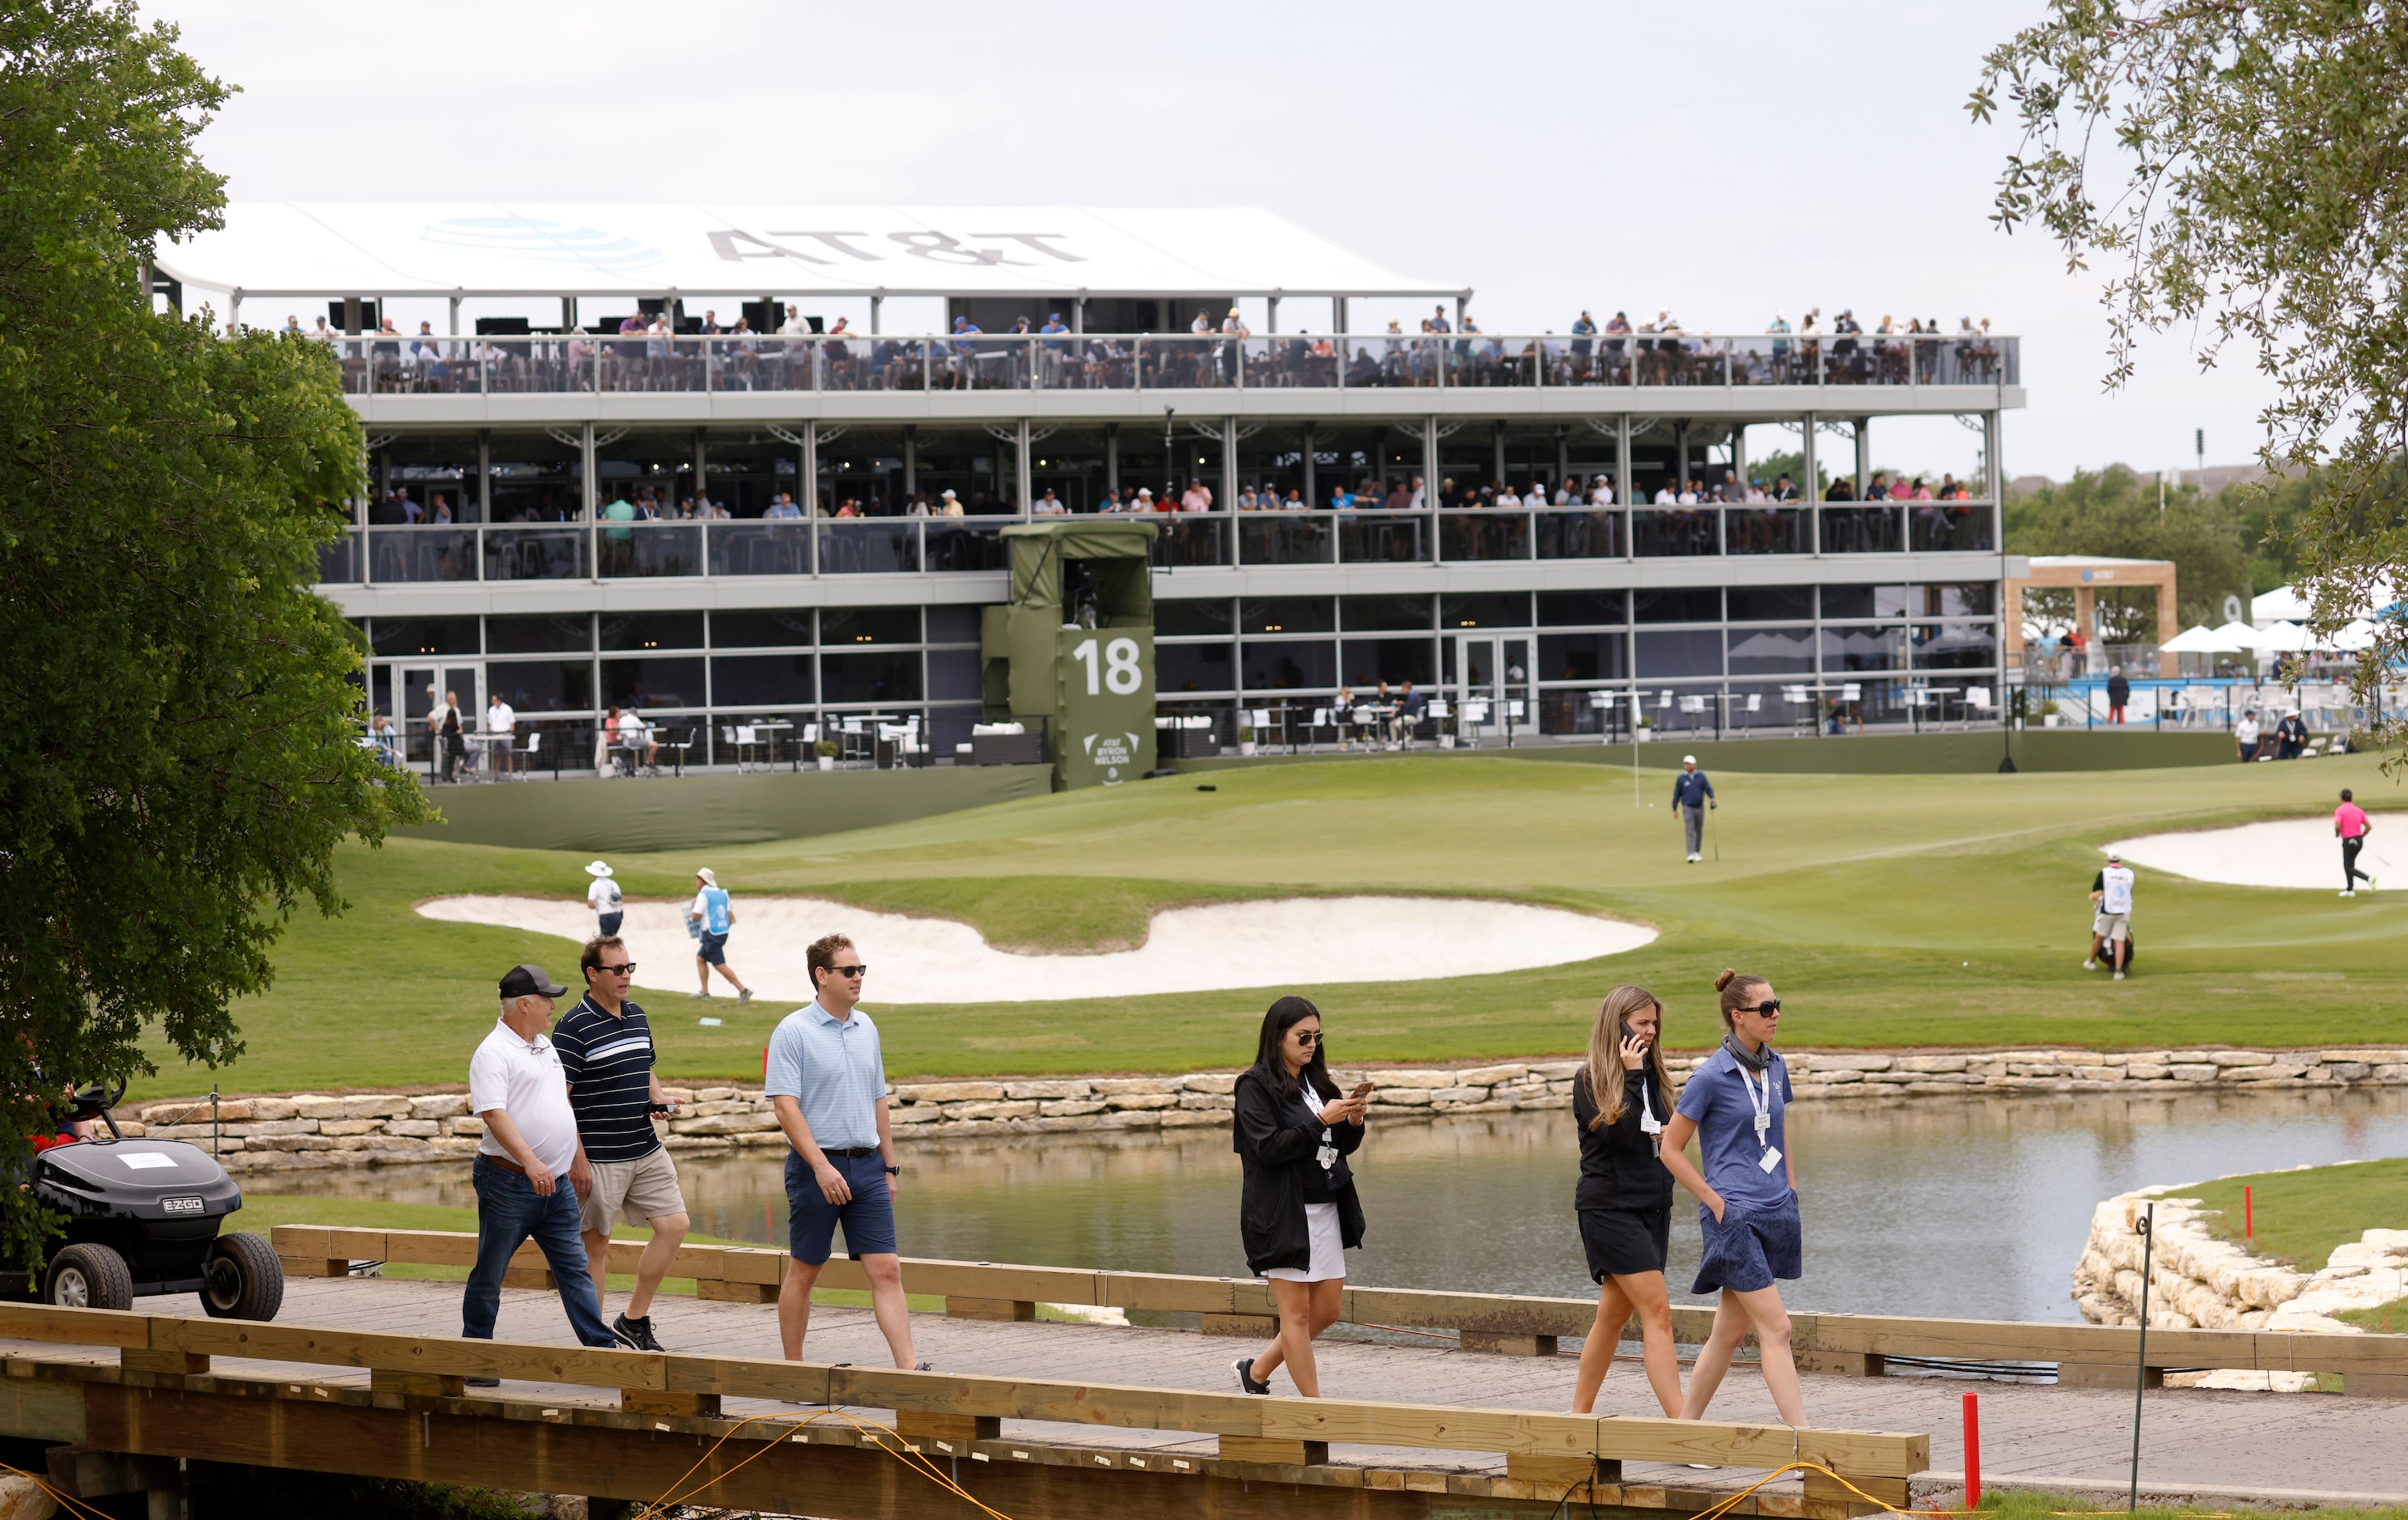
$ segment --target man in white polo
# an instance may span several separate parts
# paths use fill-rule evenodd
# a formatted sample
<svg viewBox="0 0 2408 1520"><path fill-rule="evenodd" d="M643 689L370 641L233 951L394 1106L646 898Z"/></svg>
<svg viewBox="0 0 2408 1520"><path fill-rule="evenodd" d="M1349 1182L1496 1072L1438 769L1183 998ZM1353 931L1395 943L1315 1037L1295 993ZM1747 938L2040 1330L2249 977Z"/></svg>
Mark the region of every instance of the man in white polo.
<svg viewBox="0 0 2408 1520"><path fill-rule="evenodd" d="M473 1054L469 1066L470 1107L486 1127L472 1169L479 1211L478 1251L464 1294L464 1337L492 1340L504 1275L516 1250L532 1237L547 1260L572 1327L583 1345L612 1348L618 1342L600 1318L598 1299L587 1268L578 1194L567 1183L570 1172L587 1170L562 1066L546 1033L564 986L552 982L540 967L530 963L513 967L499 982L500 1019ZM469 1378L472 1386L494 1386L495 1378Z"/></svg>
<svg viewBox="0 0 2408 1520"><path fill-rule="evenodd" d="M2101 949L2110 951L2114 981L2126 980L2129 940L2129 921L2133 907L2134 872L2122 864L2119 853L2110 852L2107 866L2095 876L2091 897L2097 907L2091 953L2083 968L2096 970Z"/></svg>

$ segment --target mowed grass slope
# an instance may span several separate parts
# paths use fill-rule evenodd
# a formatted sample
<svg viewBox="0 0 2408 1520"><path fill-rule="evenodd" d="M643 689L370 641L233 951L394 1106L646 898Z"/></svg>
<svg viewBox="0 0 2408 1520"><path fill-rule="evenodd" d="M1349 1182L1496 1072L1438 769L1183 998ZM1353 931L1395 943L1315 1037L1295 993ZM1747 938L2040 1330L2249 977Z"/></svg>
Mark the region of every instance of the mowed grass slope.
<svg viewBox="0 0 2408 1520"><path fill-rule="evenodd" d="M2098 843L2148 830L2325 813L2343 784L2384 810L2399 791L2365 756L2280 766L2008 776L1719 776L1709 862L1685 866L1665 775L1644 777L1635 807L1630 771L1585 765L1451 756L1217 771L1209 793L1182 779L1068 794L810 840L609 857L632 896L683 897L695 866L712 865L738 897L783 892L839 896L872 908L964 918L1009 948L1109 950L1138 942L1152 911L1175 903L1312 892L1470 893L1560 905L1649 922L1662 937L1644 950L1582 965L1495 976L1454 976L1436 951L1424 965L1231 965L1226 993L1094 1000L1068 979L1057 1001L960 1007L877 1006L893 1075L1182 1070L1247 1060L1262 1009L1278 991L1302 991L1325 1007L1341 1059L1402 1061L1576 1052L1599 995L1617 981L1639 981L1668 1000L1670 1043L1695 1049L1716 1038L1711 979L1726 964L1770 976L1787 1006L1783 1040L1792 1045L2067 1044L2102 1048L2397 1040L2407 1028L2408 898L2212 886L2140 869L2136 975L2123 985L2081 970ZM572 970L570 941L420 919L414 902L469 892L582 896L586 855L408 841L343 853L344 919L297 919L279 949L277 987L238 1010L250 1053L222 1077L229 1091L456 1083L492 1016L494 978L521 958ZM781 1008L646 993L670 1076L751 1078ZM212 1074L166 1062L144 1095L207 1091ZM740 970L747 939L740 923L729 954Z"/></svg>

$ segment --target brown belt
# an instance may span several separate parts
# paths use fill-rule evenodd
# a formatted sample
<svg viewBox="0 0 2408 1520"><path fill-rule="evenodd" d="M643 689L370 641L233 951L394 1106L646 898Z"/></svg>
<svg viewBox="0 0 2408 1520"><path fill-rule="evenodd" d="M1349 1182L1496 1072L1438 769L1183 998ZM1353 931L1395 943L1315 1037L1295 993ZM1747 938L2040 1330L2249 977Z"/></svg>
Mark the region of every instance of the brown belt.
<svg viewBox="0 0 2408 1520"><path fill-rule="evenodd" d="M523 1176L526 1174L526 1169L517 1162L506 1156L490 1154L480 1152L479 1158L492 1162Z"/></svg>

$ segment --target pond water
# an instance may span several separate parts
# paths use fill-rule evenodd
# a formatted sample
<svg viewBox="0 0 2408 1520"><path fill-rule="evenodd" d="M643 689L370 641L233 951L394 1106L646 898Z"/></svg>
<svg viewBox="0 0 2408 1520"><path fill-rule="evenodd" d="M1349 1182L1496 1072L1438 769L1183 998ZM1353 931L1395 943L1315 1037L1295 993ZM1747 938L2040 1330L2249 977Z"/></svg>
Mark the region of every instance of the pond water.
<svg viewBox="0 0 2408 1520"><path fill-rule="evenodd" d="M2069 1282L2097 1201L2134 1187L2408 1153L2408 1090L2385 1091L1925 1100L1878 1108L1809 1104L1790 1115L1805 1230L1805 1278L1784 1291L1794 1309L2003 1319L2075 1320ZM1092 1138L1062 1134L907 1146L899 1232L906 1255L1244 1276L1236 1226L1239 1168L1224 1129ZM1468 1116L1377 1128L1354 1161L1369 1227L1364 1248L1349 1255L1352 1281L1374 1285L1586 1297L1588 1284L1570 1208L1578 1154L1568 1111ZM777 1152L680 1158L696 1230L738 1240L782 1243L786 1212ZM251 1190L474 1206L466 1167L412 1166L259 1179ZM1699 1253L1694 1204L1676 1201L1669 1276L1683 1301Z"/></svg>

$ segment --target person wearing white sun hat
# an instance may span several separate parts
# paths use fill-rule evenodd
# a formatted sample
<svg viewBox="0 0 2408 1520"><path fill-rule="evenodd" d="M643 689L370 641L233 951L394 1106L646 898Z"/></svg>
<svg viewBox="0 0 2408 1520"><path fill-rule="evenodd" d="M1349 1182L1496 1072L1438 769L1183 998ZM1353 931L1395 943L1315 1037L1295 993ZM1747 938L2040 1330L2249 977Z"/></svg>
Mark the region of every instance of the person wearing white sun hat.
<svg viewBox="0 0 2408 1520"><path fill-rule="evenodd" d="M604 938L618 935L624 914L624 893L608 864L597 859L584 869L593 879L586 895L589 905L597 915L597 933Z"/></svg>
<svg viewBox="0 0 2408 1520"><path fill-rule="evenodd" d="M698 890L686 913L691 926L699 930L696 961L700 988L697 997L710 997L710 972L713 967L738 990L739 1002L750 1002L753 994L726 962L724 949L736 919L727 892L717 883L714 872L707 868L698 869L695 876Z"/></svg>

